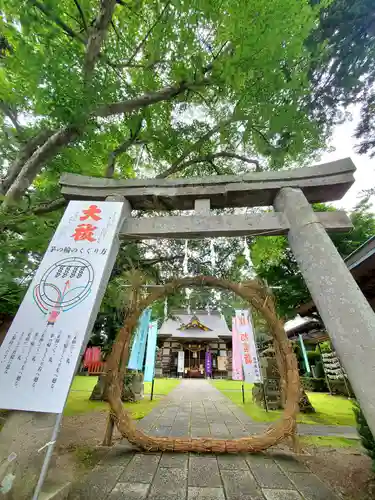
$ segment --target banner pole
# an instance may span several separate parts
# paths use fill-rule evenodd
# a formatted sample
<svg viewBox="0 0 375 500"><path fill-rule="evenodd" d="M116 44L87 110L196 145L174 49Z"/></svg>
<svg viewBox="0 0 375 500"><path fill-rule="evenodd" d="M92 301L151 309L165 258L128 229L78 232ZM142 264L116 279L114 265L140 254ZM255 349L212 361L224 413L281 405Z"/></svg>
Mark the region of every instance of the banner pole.
<svg viewBox="0 0 375 500"><path fill-rule="evenodd" d="M47 447L47 451L43 462L40 474L32 500L38 500L42 488L47 474L49 465L51 460L55 444L59 430L63 414L62 413L57 414L55 423L51 437L51 441L45 445ZM39 450L37 451L42 451L42 448Z"/></svg>
<svg viewBox="0 0 375 500"><path fill-rule="evenodd" d="M267 400L265 387L264 378L263 380L262 386L263 392L264 402L266 411L268 414L269 408L268 410L268 405Z"/></svg>
<svg viewBox="0 0 375 500"><path fill-rule="evenodd" d="M151 402L153 400L154 386L154 377L152 380L151 390L151 394L150 398Z"/></svg>

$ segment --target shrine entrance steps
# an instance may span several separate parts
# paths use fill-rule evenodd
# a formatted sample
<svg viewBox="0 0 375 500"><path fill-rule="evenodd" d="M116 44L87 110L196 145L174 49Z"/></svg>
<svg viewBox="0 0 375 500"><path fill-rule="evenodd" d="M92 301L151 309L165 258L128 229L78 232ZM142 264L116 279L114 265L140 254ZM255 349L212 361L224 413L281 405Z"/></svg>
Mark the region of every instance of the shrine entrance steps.
<svg viewBox="0 0 375 500"><path fill-rule="evenodd" d="M281 453L226 455L209 455L161 453L140 453L124 443L113 447L94 470L79 484L75 485L69 496L69 500L243 500L337 500L337 496L294 455ZM254 422L206 380L188 380L184 379L150 414L140 421L140 427L151 434L162 436L185 436L202 437L210 435L223 438L237 438L261 431L265 425Z"/></svg>

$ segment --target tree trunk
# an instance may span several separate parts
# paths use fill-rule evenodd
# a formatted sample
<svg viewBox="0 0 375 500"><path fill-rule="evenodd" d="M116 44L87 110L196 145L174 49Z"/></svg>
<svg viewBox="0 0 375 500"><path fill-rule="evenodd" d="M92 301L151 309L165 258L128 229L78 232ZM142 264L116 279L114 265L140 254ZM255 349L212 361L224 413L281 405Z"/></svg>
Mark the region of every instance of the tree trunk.
<svg viewBox="0 0 375 500"><path fill-rule="evenodd" d="M107 395L106 393L108 384L108 380L106 374L100 374L97 382L91 394L89 399L92 401L107 401Z"/></svg>
<svg viewBox="0 0 375 500"><path fill-rule="evenodd" d="M121 378L122 382L121 391L121 398L123 402L133 402L138 401L143 398L143 375L140 371L139 373L132 372L130 373L126 373ZM100 375L96 384L90 396L89 400L94 401L108 401L107 391L109 386L109 379L106 374Z"/></svg>
<svg viewBox="0 0 375 500"><path fill-rule="evenodd" d="M309 399L304 389L302 387L301 389L301 396L299 402L299 408L301 413L315 413L316 411Z"/></svg>

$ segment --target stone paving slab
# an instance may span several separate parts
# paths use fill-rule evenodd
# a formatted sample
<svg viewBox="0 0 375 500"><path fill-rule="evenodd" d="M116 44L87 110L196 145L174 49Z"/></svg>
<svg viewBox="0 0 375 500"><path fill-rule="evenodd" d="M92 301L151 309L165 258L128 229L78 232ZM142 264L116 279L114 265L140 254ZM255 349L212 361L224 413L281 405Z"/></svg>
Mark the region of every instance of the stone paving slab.
<svg viewBox="0 0 375 500"><path fill-rule="evenodd" d="M118 483L108 496L108 500L144 500L147 496L150 488L150 484L138 483Z"/></svg>
<svg viewBox="0 0 375 500"><path fill-rule="evenodd" d="M68 496L68 500L96 500L103 499L115 488L121 474L124 470L124 466L106 466L102 465L94 468L89 475L84 478L72 488Z"/></svg>
<svg viewBox="0 0 375 500"><path fill-rule="evenodd" d="M163 453L160 463L160 467L168 467L186 469L188 468L188 460L189 456L188 453Z"/></svg>
<svg viewBox="0 0 375 500"><path fill-rule="evenodd" d="M118 445L109 451L96 468L72 489L68 500L256 500L338 500L334 493L315 475L293 455L272 452L255 454L223 455L208 454L140 453L124 441L125 445ZM224 438L255 433L253 429L265 429L269 424L255 423L213 386L204 380L183 380L156 409L138 423L139 427L152 428L150 434L184 436L189 434ZM312 432L316 426L312 426L306 430Z"/></svg>
<svg viewBox="0 0 375 500"><path fill-rule="evenodd" d="M188 500L225 500L224 492L223 488L208 488L188 487Z"/></svg>
<svg viewBox="0 0 375 500"><path fill-rule="evenodd" d="M269 488L290 489L294 489L294 487L290 480L281 470L276 463L272 460L264 460L257 463L252 463L250 467L252 472L258 483L262 487Z"/></svg>
<svg viewBox="0 0 375 500"><path fill-rule="evenodd" d="M210 423L210 431L211 435L220 438L226 438L230 437L230 433L228 428L225 424L221 423L215 423Z"/></svg>
<svg viewBox="0 0 375 500"><path fill-rule="evenodd" d="M219 455L217 458L218 463L220 471L221 470L247 470L249 469L244 457L240 455Z"/></svg>
<svg viewBox="0 0 375 500"><path fill-rule="evenodd" d="M300 494L296 491L287 490L271 489L263 489L262 492L265 497L266 500L303 500L303 499Z"/></svg>
<svg viewBox="0 0 375 500"><path fill-rule="evenodd" d="M216 457L201 457L191 456L189 462L189 469L188 484L189 486L208 487L221 487L222 484L217 461Z"/></svg>
<svg viewBox="0 0 375 500"><path fill-rule="evenodd" d="M177 437L181 437L188 436L190 432L189 429L172 427L171 432L170 430L169 436Z"/></svg>
<svg viewBox="0 0 375 500"><path fill-rule="evenodd" d="M121 465L125 467L132 459L135 453L132 447L128 445L122 446L124 445L118 445L113 448L105 455L105 459L100 462L99 465L112 466L110 465L117 466Z"/></svg>
<svg viewBox="0 0 375 500"><path fill-rule="evenodd" d="M153 491L158 491L170 493L178 493L182 490L186 492L187 484L188 470L181 468L159 467L152 484Z"/></svg>
<svg viewBox="0 0 375 500"><path fill-rule="evenodd" d="M222 470L221 475L224 485L225 493L228 500L264 500L262 495L259 487L250 471L238 470Z"/></svg>
<svg viewBox="0 0 375 500"><path fill-rule="evenodd" d="M162 436L164 437L169 436L172 429L172 426L160 425L156 425L150 430L150 434L154 436Z"/></svg>
<svg viewBox="0 0 375 500"><path fill-rule="evenodd" d="M290 472L288 475L295 485L297 489L301 492L305 500L337 500L337 498L331 490L316 476L312 474Z"/></svg>
<svg viewBox="0 0 375 500"><path fill-rule="evenodd" d="M119 482L132 482L145 483L150 484L153 479L159 464L160 458L160 454L136 454L126 468L124 472L119 479Z"/></svg>

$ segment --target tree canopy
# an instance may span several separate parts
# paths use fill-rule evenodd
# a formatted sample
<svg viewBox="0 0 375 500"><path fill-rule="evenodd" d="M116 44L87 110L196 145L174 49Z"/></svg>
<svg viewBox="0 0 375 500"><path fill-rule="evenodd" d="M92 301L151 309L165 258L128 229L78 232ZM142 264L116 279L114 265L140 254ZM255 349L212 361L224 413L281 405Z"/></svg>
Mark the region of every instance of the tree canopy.
<svg viewBox="0 0 375 500"><path fill-rule="evenodd" d="M4 126L9 128L2 145L4 206L21 197L38 177L37 201L48 191L51 195L56 190L59 172L66 171L95 175L135 176L134 164L137 148L145 146L144 167L161 176L186 173L199 161L209 173L216 171L210 159L203 161L202 157L221 151L236 153L236 145L240 142L245 153L265 155L277 164L313 153L320 144L317 127L306 115L302 100L308 92L307 70L310 58L304 43L314 24L319 9L304 1L299 2L275 0L250 2L235 0L220 2L202 1L165 1L125 2L88 0L59 2L28 0L23 9L17 0L1 2L3 43L1 66L1 98Z"/></svg>
<svg viewBox="0 0 375 500"><path fill-rule="evenodd" d="M361 108L361 118L356 130L357 149L360 154L366 154L375 155L375 93L374 89L375 75L375 14L373 0L334 0L323 5L319 15L319 22L308 38L306 44L313 55L309 78L314 90L311 94L311 109L316 118L327 124L341 122L348 118L347 107L351 104L358 104ZM322 3L317 0L311 0L311 4Z"/></svg>

